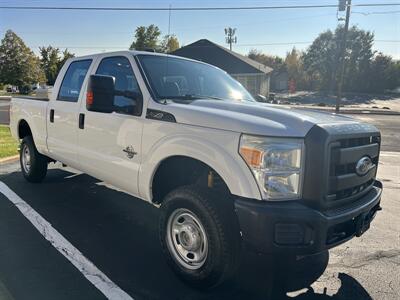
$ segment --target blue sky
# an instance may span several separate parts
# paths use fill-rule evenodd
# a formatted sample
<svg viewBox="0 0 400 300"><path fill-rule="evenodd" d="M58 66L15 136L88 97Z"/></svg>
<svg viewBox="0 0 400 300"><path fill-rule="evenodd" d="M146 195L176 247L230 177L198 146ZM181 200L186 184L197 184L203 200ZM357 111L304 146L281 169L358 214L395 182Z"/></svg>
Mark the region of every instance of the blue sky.
<svg viewBox="0 0 400 300"><path fill-rule="evenodd" d="M269 54L284 56L294 45L299 49L306 49L310 42L322 31L335 28L338 23L336 8L318 8L314 9L299 9L244 11L172 11L170 32L178 37L181 44L185 45L205 37L212 41L225 46L224 28L228 26L237 28L238 44L233 46L234 51L244 54L254 48ZM0 33L2 37L7 29L11 29L23 38L27 45L37 53L39 45L54 45L62 49L66 47L72 52L78 55L128 48L133 39L134 31L137 26L155 24L160 28L163 34L168 34L168 11L46 11L0 10ZM60 0L56 1L44 0L0 0L0 6L63 6L156 7L229 6L294 5L303 4L336 4L338 0L251 0L247 1L229 0L212 1L208 0L196 1L170 0L166 1L154 0L143 1L121 0L81 0ZM400 6L394 7L355 7L351 16L351 24L375 32L375 49L400 59ZM353 4L362 3L400 3L398 0L353 0Z"/></svg>

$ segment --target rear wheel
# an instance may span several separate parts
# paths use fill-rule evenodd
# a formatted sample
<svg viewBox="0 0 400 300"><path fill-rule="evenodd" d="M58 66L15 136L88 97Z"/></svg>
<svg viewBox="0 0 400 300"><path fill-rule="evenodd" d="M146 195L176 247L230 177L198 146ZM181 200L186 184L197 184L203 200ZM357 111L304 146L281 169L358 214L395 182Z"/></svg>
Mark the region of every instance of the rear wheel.
<svg viewBox="0 0 400 300"><path fill-rule="evenodd" d="M48 163L47 158L39 153L36 148L34 144L33 140L31 136L27 136L23 138L20 147L20 162L22 173L24 177L27 181L37 183L43 180L47 173L47 169Z"/></svg>
<svg viewBox="0 0 400 300"><path fill-rule="evenodd" d="M159 228L160 242L168 262L179 277L186 282L195 287L208 288L216 286L233 276L239 264L240 248L240 236L233 209L229 209L228 199L219 199L208 189L195 186L184 186L176 189L167 195L162 204L161 209Z"/></svg>

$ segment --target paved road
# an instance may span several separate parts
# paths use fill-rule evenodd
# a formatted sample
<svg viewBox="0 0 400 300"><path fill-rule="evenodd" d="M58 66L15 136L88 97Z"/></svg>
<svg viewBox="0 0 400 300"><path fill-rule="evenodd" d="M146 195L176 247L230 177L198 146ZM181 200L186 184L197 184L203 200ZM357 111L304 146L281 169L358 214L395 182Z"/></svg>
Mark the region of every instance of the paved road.
<svg viewBox="0 0 400 300"><path fill-rule="evenodd" d="M331 299L335 300L354 299L400 299L400 273L400 198L398 192L400 184L400 153L383 152L378 177L384 181L385 190L382 202L384 210L379 213L371 229L362 236L330 251L330 264L324 272L327 261L327 253L295 263L288 261L284 262L246 252L244 261L235 279L216 290L201 292L189 288L179 281L167 266L162 256L157 239L157 210L146 203L105 185L91 177L57 165L52 168L42 184L29 184L23 180L17 163L0 166L0 181L4 182L77 248L116 284L135 299L279 299L282 284L291 276L290 286L294 289L305 287L314 282L307 293L297 292L289 294L296 299ZM0 299L101 299L105 298L74 267L46 241L5 197L0 196L0 295L7 295Z"/></svg>
<svg viewBox="0 0 400 300"><path fill-rule="evenodd" d="M365 114L361 115L350 115L353 117L362 121L375 125L381 132L382 137L382 141L381 150L386 151L393 151L400 152L400 115L372 115Z"/></svg>

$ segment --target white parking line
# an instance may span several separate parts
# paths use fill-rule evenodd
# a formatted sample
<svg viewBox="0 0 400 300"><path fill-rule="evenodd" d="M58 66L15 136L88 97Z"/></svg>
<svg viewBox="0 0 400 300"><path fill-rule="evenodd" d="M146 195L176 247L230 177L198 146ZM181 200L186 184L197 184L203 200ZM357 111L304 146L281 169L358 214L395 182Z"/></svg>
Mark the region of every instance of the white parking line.
<svg viewBox="0 0 400 300"><path fill-rule="evenodd" d="M133 300L128 294L121 289L104 274L76 248L66 239L47 221L28 204L24 201L4 183L0 181L0 192L12 202L20 211L33 225L51 244L55 248L73 264L95 287L109 299L122 300Z"/></svg>

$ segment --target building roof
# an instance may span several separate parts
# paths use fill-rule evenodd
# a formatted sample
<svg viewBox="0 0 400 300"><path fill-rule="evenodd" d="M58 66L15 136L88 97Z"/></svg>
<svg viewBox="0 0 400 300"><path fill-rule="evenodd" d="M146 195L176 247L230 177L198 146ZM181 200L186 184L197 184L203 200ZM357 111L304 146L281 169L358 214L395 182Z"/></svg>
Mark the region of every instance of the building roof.
<svg viewBox="0 0 400 300"><path fill-rule="evenodd" d="M202 39L183 47L182 47L171 53L171 54L184 57L190 58L208 63L218 67L230 74L249 74L260 73L269 74L273 69L266 66L247 57L230 50L212 42L206 39Z"/></svg>

